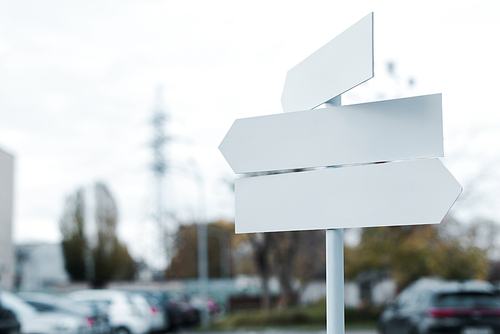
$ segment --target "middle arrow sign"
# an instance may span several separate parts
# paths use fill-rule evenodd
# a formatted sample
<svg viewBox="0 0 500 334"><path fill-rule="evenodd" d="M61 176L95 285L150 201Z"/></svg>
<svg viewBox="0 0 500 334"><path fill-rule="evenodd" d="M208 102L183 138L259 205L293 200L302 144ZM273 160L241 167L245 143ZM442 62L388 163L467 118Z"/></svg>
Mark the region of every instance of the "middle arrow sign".
<svg viewBox="0 0 500 334"><path fill-rule="evenodd" d="M241 119L236 120L218 147L235 173L246 173L364 163L435 157L443 157L442 94L431 95L304 111Z"/></svg>

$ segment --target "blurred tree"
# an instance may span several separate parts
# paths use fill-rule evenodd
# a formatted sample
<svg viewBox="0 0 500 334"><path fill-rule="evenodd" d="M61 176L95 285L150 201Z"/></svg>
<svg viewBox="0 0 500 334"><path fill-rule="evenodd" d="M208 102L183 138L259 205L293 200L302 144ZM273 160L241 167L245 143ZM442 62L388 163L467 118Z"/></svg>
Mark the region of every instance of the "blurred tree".
<svg viewBox="0 0 500 334"><path fill-rule="evenodd" d="M234 235L234 223L222 221L208 224L207 228L208 236L208 268L210 278L219 278L225 275L231 276L231 252ZM169 266L166 270L167 277L172 278L194 278L198 277L198 267L197 262L198 256L197 251L198 247L197 240L197 224L182 225L176 233L174 246L175 250Z"/></svg>
<svg viewBox="0 0 500 334"><path fill-rule="evenodd" d="M85 254L87 247L86 239L84 234L85 204L84 193L83 189L78 189L75 194L67 197L63 214L60 220L60 229L63 236L62 246L65 264L65 268L72 281L84 281L86 278Z"/></svg>
<svg viewBox="0 0 500 334"><path fill-rule="evenodd" d="M94 266L94 272L93 279L96 285L101 285L113 279L132 279L134 275L133 270L133 262L125 245L120 243L116 235L116 228L118 217L117 205L107 186L101 182L95 183L95 201L96 205L95 212L95 218L97 225L97 244L92 250L92 255Z"/></svg>
<svg viewBox="0 0 500 334"><path fill-rule="evenodd" d="M345 274L347 279L353 279L362 272L373 270L386 270L390 271L397 285L399 291L418 278L425 276L437 276L445 279L462 280L476 278L485 280L488 267L488 263L486 251L473 245L464 243L463 239L453 238L442 238L436 225L421 225L417 226L387 227L367 228L362 230L361 241L356 247L346 247L345 258Z"/></svg>
<svg viewBox="0 0 500 334"><path fill-rule="evenodd" d="M236 258L239 263L231 263L231 273L256 274L260 276L262 284L262 295L261 304L263 308L268 309L271 307L268 280L274 274L279 278L282 288L282 293L278 304L282 307L288 306L293 299L292 282L294 277L298 277L304 284L317 275L324 276L325 268L325 240L324 231L309 231L278 233L272 233L234 234L234 222L219 221L208 225L209 277L214 278L222 277L223 269L220 265L224 258L220 252L220 246L225 238L229 239L230 250L232 250L230 256L231 260ZM175 236L175 253L166 272L167 277L180 279L185 278L196 278L198 274L197 257L197 231L196 224L190 225L181 225Z"/></svg>
<svg viewBox="0 0 500 334"><path fill-rule="evenodd" d="M65 267L71 279L77 281L90 280L95 287L100 287L110 280L117 279L133 279L135 271L135 266L126 246L118 241L116 234L116 228L118 217L116 202L105 184L98 181L95 185L95 195L96 205L95 218L97 226L97 238L92 238L85 235L85 205L84 190L79 188L74 195L67 198L63 215L60 221L60 228L63 235L62 245L65 262Z"/></svg>
<svg viewBox="0 0 500 334"><path fill-rule="evenodd" d="M274 239L272 237L270 233L256 233L252 234L248 234L248 239L252 247L252 256L255 267L259 276L260 276L262 293L261 298L261 307L264 309L270 309L271 305L269 287L269 279L271 275L270 251L272 248Z"/></svg>
<svg viewBox="0 0 500 334"><path fill-rule="evenodd" d="M197 250L197 243L196 239L197 237L196 224L190 225L181 225L175 235L174 253L169 266L166 270L166 277L176 279L183 278L194 278L198 276L197 257L198 259ZM210 260L209 265L210 267Z"/></svg>
<svg viewBox="0 0 500 334"><path fill-rule="evenodd" d="M280 284L281 291L277 306L282 309L288 307L292 304L293 293L292 282L295 262L298 249L299 241L301 234L295 231L293 232L266 233L272 240L273 246L273 266L278 277Z"/></svg>
<svg viewBox="0 0 500 334"><path fill-rule="evenodd" d="M312 230L310 231L304 231L294 232L299 234L298 249L295 262L295 269L293 274L295 278L299 279L302 285L306 284L310 281L315 279L326 280L326 243L325 230Z"/></svg>
<svg viewBox="0 0 500 334"><path fill-rule="evenodd" d="M261 306L266 309L270 309L270 294L268 284L269 278L274 275L278 278L281 288L281 292L277 304L278 308L284 308L289 306L294 302L295 292L292 285L294 278L298 278L302 284L306 284L311 280L317 278L324 279L326 271L325 235L325 231L294 231L292 232L280 232L247 234L248 238L252 246L252 256L256 273L260 276L262 284L262 293Z"/></svg>

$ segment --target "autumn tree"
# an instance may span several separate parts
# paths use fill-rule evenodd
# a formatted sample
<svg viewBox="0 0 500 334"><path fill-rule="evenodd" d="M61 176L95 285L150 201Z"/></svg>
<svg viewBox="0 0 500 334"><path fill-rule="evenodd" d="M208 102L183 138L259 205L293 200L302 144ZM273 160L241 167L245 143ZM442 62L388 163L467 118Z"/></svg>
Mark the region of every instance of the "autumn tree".
<svg viewBox="0 0 500 334"><path fill-rule="evenodd" d="M171 259L170 265L166 270L166 277L175 279L194 278L198 276L197 255L198 248L196 239L197 235L196 225L181 225L174 236L174 254ZM209 252L210 255L210 246L208 246ZM211 261L209 259L209 267Z"/></svg>
<svg viewBox="0 0 500 334"><path fill-rule="evenodd" d="M174 249L174 253L169 266L166 271L166 276L169 278L183 279L184 278L194 278L198 277L198 256L197 227L196 223L188 225L181 225L175 235ZM208 272L210 278L219 278L231 275L231 245L234 234L234 224L222 221L208 224L207 228L208 242Z"/></svg>

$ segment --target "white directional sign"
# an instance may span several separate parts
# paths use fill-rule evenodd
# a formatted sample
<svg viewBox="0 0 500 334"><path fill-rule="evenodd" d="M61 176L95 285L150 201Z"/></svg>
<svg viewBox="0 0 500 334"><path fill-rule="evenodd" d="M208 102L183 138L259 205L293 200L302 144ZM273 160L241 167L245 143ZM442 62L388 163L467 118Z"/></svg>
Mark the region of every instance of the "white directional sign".
<svg viewBox="0 0 500 334"><path fill-rule="evenodd" d="M443 156L442 107L441 94L430 95L361 104L271 115L236 120L219 147L220 150L235 173L241 173L269 171L361 163L435 157Z"/></svg>
<svg viewBox="0 0 500 334"><path fill-rule="evenodd" d="M373 14L372 12L288 72L282 98L283 110L292 112L236 120L226 135L219 148L235 173L274 172L266 176L249 177L236 180L236 233L362 227L439 223L460 194L462 188L436 157L443 156L442 94L430 95L360 104L309 110L339 95L373 76Z"/></svg>
<svg viewBox="0 0 500 334"><path fill-rule="evenodd" d="M343 93L373 77L373 13L370 13L348 29L297 65L288 71L281 101L284 112L311 109Z"/></svg>
<svg viewBox="0 0 500 334"><path fill-rule="evenodd" d="M462 187L438 159L422 159L418 160L355 166L344 168L328 168L310 171L244 178L236 180L236 233L242 233L341 228L439 223L460 194Z"/></svg>
<svg viewBox="0 0 500 334"><path fill-rule="evenodd" d="M332 100L344 92L373 77L373 12L362 19L293 68L288 71L281 100L284 111L290 113L235 120L219 148L235 173L270 172L265 175L237 179L235 183L236 199L235 232L242 233L326 229L327 287L327 334L344 334L343 228L425 224L440 223L462 191L462 187L436 157L443 156L442 99L440 94L312 110L323 103L340 104L340 99Z"/></svg>

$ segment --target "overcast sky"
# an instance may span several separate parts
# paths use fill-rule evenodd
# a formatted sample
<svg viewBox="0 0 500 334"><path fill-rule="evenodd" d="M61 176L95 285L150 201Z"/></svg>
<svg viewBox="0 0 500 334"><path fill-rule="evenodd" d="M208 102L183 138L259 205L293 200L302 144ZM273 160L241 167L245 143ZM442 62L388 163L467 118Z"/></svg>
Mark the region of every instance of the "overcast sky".
<svg viewBox="0 0 500 334"><path fill-rule="evenodd" d="M280 100L286 71L370 12L374 11L375 47L375 78L345 94L342 103L347 104L414 95L443 93L445 156L443 161L461 183L466 186L478 175L486 175L475 191L484 195L483 200L462 210L488 216L500 222L500 206L497 168L500 156L500 121L498 104L500 60L500 6L498 1L325 1L256 0L252 1L217 0L124 1L0 0L0 147L15 156L15 182L14 237L16 242L61 240L58 225L65 198L79 187L90 188L95 181L105 181L118 202L120 234L135 254L141 257L154 232L151 221L154 195L153 179L149 168L153 157L149 144L153 135L151 123L157 84L163 84L165 108L171 118L164 130L173 138L164 152L173 165L185 167L183 172L174 167L165 182L166 209L176 214L183 223L199 219L198 200L199 183L194 175L202 172L207 194L207 220L234 219L233 196L223 180L235 177L217 148L234 119L281 112ZM386 63L395 61L397 78L388 78ZM411 77L416 81L412 89L406 84Z"/></svg>

